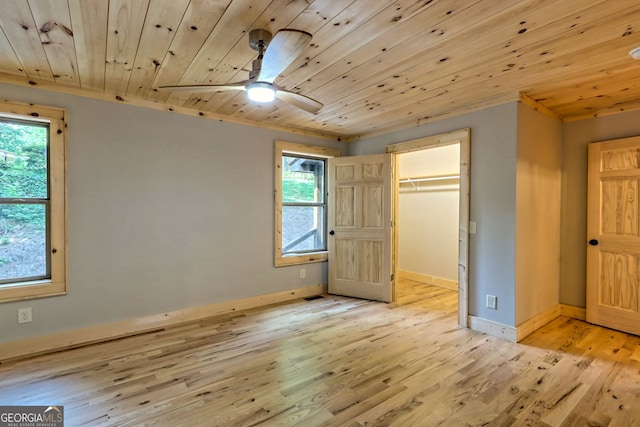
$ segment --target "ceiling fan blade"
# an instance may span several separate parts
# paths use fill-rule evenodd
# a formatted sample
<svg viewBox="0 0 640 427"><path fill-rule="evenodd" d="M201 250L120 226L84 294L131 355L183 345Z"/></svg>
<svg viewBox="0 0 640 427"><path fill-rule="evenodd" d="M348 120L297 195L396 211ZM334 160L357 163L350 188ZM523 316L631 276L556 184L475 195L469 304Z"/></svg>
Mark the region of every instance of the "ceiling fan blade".
<svg viewBox="0 0 640 427"><path fill-rule="evenodd" d="M257 80L271 83L299 56L308 45L312 37L312 35L304 31L291 29L283 29L278 31L268 45L262 60L262 66Z"/></svg>
<svg viewBox="0 0 640 427"><path fill-rule="evenodd" d="M320 110L324 106L320 102L308 97L297 93L286 91L287 90L278 89L276 93L276 97L299 108L311 113L314 113Z"/></svg>
<svg viewBox="0 0 640 427"><path fill-rule="evenodd" d="M246 85L252 82L251 80L247 80L239 82L227 84L215 85L188 85L166 86L161 86L157 88L161 91L182 92L216 92L220 91L241 90L246 90Z"/></svg>

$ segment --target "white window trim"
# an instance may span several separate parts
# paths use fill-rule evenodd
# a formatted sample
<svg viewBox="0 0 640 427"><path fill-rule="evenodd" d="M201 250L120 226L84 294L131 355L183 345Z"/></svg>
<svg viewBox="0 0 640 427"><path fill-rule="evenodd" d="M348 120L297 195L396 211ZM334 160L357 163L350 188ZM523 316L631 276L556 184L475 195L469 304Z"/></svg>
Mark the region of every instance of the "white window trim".
<svg viewBox="0 0 640 427"><path fill-rule="evenodd" d="M11 284L0 286L0 302L4 302L60 295L67 294L66 270L67 266L66 213L66 111L62 109L5 101L0 101L0 115L9 118L15 118L23 120L42 121L49 122L49 177L50 199L50 234L51 250L50 257L51 279Z"/></svg>
<svg viewBox="0 0 640 427"><path fill-rule="evenodd" d="M276 140L275 145L275 238L275 267L283 266L303 264L326 261L328 258L328 253L326 250L298 255L289 255L283 256L282 251L282 158L284 154L304 155L327 159L333 157L339 157L340 153L339 149L286 142ZM328 169L325 169L325 173L328 173Z"/></svg>

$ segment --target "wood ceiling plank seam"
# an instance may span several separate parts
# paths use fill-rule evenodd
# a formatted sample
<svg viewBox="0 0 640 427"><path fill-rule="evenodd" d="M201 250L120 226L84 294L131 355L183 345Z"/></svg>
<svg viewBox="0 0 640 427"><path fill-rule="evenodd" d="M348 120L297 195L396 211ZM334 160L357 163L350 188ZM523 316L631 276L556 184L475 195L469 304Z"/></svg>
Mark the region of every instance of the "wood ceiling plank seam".
<svg viewBox="0 0 640 427"><path fill-rule="evenodd" d="M13 49L2 28L0 28L0 68L17 75L26 76L26 74L24 71L24 67L20 61L19 57Z"/></svg>
<svg viewBox="0 0 640 427"><path fill-rule="evenodd" d="M448 19L433 23L435 28L428 27L407 40L406 43L388 49L382 54L377 55L353 69L351 73L361 76L368 76L375 80L382 74L390 77L397 76L399 71L399 64L408 64L428 55L423 54L425 50L429 50L436 45L442 44L448 38L462 31L472 32L467 22L483 22L497 13L490 7L487 8L486 3L482 3L483 12L479 12L476 8L467 7L454 14L452 12ZM336 82L343 82L341 87L351 86L351 80L342 75L331 83L328 87L332 87ZM514 8L501 9L502 15ZM416 52L407 59L407 51ZM316 96L322 98L322 92L315 91ZM442 52L438 58L446 57L446 52ZM450 30L444 29L445 24L451 26ZM385 67L385 61L392 63ZM428 42L435 38L433 45ZM490 29L495 25L489 25ZM342 94L346 93L339 89Z"/></svg>
<svg viewBox="0 0 640 427"><path fill-rule="evenodd" d="M436 111L440 111L448 113L462 105L468 105L473 106L479 103L482 104L485 99L491 99L505 97L517 99L511 94L518 93L517 89L510 91L505 89L498 91L490 87L479 87L473 90L475 91L473 99L469 99L467 95L467 91L456 91L456 93L443 93L439 96L433 97L421 98L417 101L413 102L408 101L402 104L396 104L393 110L383 107L376 110L369 110L368 114L345 116L342 120L343 123L348 123L364 120L378 121L387 116L403 118L401 117L412 117L416 120L427 119L431 119L438 114L430 114L419 108L420 104L425 103L437 106Z"/></svg>
<svg viewBox="0 0 640 427"><path fill-rule="evenodd" d="M634 93L629 89L640 89L640 76L638 72L637 64L631 64L636 67L624 67L622 71L608 72L598 80L589 79L574 83L573 82L565 87L556 88L542 92L538 91L533 93L537 102L544 102L552 108L560 108L593 96L603 95L614 92L624 92L628 91ZM584 77L581 73L578 77Z"/></svg>
<svg viewBox="0 0 640 427"><path fill-rule="evenodd" d="M400 76L404 77L405 82L402 86L392 85L392 77L383 82L371 75L370 86L366 89L362 89L368 91L357 96L351 96L347 101L354 102L355 100L360 101L371 97L371 93L378 93L377 86L382 85L393 87L395 92L402 92L403 90L416 89L421 85L427 82L415 80L421 76L425 80L433 70L425 74L424 69L435 70L434 65L439 66L441 62L436 62L430 57L431 64L427 63L417 63L412 67L406 70L397 72ZM478 50L471 46L468 49L476 54L472 55L465 55L462 59L464 67L456 68L456 73L448 79L451 80L456 79L456 83L460 80L459 75L460 70L476 70L475 64L485 62L490 65L492 61L486 60L488 54L496 50L495 46L505 42L501 38L501 30L497 29L480 38L476 37L475 45L479 46L484 46L487 42L487 38L494 40L492 45L488 48ZM435 53L432 53L435 58L441 58L445 55L449 54L447 61L449 66L456 61L451 52L447 47L441 45ZM430 80L432 83L439 85L441 76L438 75ZM517 34L520 24L518 21L514 26L514 34ZM402 76L402 73L413 69L413 74ZM332 88L332 90L339 93L342 87ZM504 21L499 13L495 18ZM457 45L465 46L465 43L457 43ZM490 23L490 27L496 27ZM441 73L448 73L445 70ZM506 9L505 12L510 13ZM464 64L468 64L465 68Z"/></svg>
<svg viewBox="0 0 640 427"><path fill-rule="evenodd" d="M410 81L412 80L408 79L406 79Z"/></svg>
<svg viewBox="0 0 640 427"><path fill-rule="evenodd" d="M403 123L425 123L459 111L464 111L468 112L478 108L495 105L495 99L505 103L519 100L519 92L495 93L488 89L482 92L479 97L464 103L454 98L446 98L432 99L429 101L437 107L433 109L434 113L430 113L420 110L415 110L411 109L411 105L405 110L392 116L387 112L378 112L362 117L351 117L345 118L341 121L350 129L363 128L379 128L383 122L391 126ZM384 121L381 119L387 116L393 117L393 119ZM357 123L361 123L358 127Z"/></svg>
<svg viewBox="0 0 640 427"><path fill-rule="evenodd" d="M565 115L562 119L564 123L569 123L589 119L601 117L605 117L611 115L618 114L623 112L636 111L640 108L640 102L635 102L622 105L618 105L614 107L604 107L599 109L595 111L583 112L572 112L571 114Z"/></svg>
<svg viewBox="0 0 640 427"><path fill-rule="evenodd" d="M212 74L221 76L227 74L219 79L219 83L226 83L247 80L252 66L253 60L257 58L257 52L249 47L248 36L251 29L265 29L274 35L280 28L285 28L309 6L305 0L295 0L286 4L275 2L271 3L246 31L246 35L240 39L236 45L229 51L214 70ZM228 98L218 97L224 93L206 93L194 94L195 101L184 105L214 112L213 106L223 105ZM241 92L233 95L240 96L246 96Z"/></svg>
<svg viewBox="0 0 640 427"><path fill-rule="evenodd" d="M609 108L616 109L620 108L625 110L629 110L636 106L640 106L640 101L637 96L631 93L627 95L616 95L615 97L598 95L590 96L579 99L566 104L552 107L555 111L564 118L574 115L578 115L587 114L591 112L595 112ZM640 86L636 84L636 89Z"/></svg>
<svg viewBox="0 0 640 427"><path fill-rule="evenodd" d="M224 92L218 92L214 93L211 97L206 98L207 106L207 110L213 112L220 113L220 111L225 105L229 104L233 106L238 103L247 102L246 93L242 91L226 91Z"/></svg>
<svg viewBox="0 0 640 427"><path fill-rule="evenodd" d="M168 49L176 34L174 30L179 24L189 3L189 0L173 0L169 2L158 0L150 0L132 70L127 89L127 95L145 98L153 83Z"/></svg>
<svg viewBox="0 0 640 427"><path fill-rule="evenodd" d="M55 81L64 84L79 86L78 65L71 26L71 17L69 13L69 5L67 0L38 0L38 8L31 8L31 14L38 30L38 35L41 42Z"/></svg>
<svg viewBox="0 0 640 427"><path fill-rule="evenodd" d="M305 6L292 19L286 18L289 23L282 28L304 29L312 34L326 24L326 16L327 9L325 11L324 19L318 18L319 12L310 15L309 10L312 6L317 6L323 1L317 0L310 4L305 1L303 2ZM214 95L215 101L212 111L220 112L225 111L226 114L232 114L237 110L242 110L247 103L246 94L240 93L234 94L218 93ZM242 71L247 72L251 67L252 61L249 61L246 66ZM274 104L277 110L277 106L287 106L283 102L278 101ZM233 80L242 80L241 76L237 75ZM291 9L288 4L283 6L285 10ZM263 108L257 108L257 113L266 110ZM334 1L329 3L330 5L338 4ZM278 22L277 18L268 20ZM340 8L337 12L341 12L345 8ZM291 65L286 69L292 69ZM276 34L272 29L271 33ZM275 12L273 16L278 16ZM328 10L333 10L329 7Z"/></svg>
<svg viewBox="0 0 640 427"><path fill-rule="evenodd" d="M242 40L247 30L264 11L271 2L267 0L261 0L259 4L252 4L247 0L234 0L227 9L204 43L202 48L196 55L183 74L178 84L216 84L214 72L215 68L229 51ZM185 99L182 106L201 102L202 98L196 94ZM173 93L169 99L176 105L182 97L174 97ZM252 13L245 13L248 8Z"/></svg>
<svg viewBox="0 0 640 427"><path fill-rule="evenodd" d="M92 3L82 0L68 0L71 23L78 67L79 83L81 87L103 91L105 87L106 58L108 9L109 3L104 1Z"/></svg>
<svg viewBox="0 0 640 427"><path fill-rule="evenodd" d="M608 108L615 109L624 109L625 105L627 107L634 105L640 105L640 100L638 100L636 96L632 95L626 96L617 96L613 102L610 97L603 97L599 96L595 97L585 98L586 106L581 107L582 103L579 101L567 107L557 107L555 110L565 117L576 114L578 115L583 113L596 112L600 110Z"/></svg>
<svg viewBox="0 0 640 427"><path fill-rule="evenodd" d="M219 114L228 115L235 117L244 117L245 109L249 106L253 105L257 109L262 110L264 106L258 103L252 104L249 100L244 93L237 93L233 99L233 102L228 102L215 109ZM269 106L278 106L278 101L273 103L269 104Z"/></svg>
<svg viewBox="0 0 640 427"><path fill-rule="evenodd" d="M298 18L291 23L292 28L302 29L311 33L314 37L327 24L336 20L339 15L343 13L354 4L358 0L352 0L340 3L333 0L314 0L309 6ZM317 49L319 45L312 40L311 47ZM292 64L289 69L295 69L295 64Z"/></svg>
<svg viewBox="0 0 640 427"><path fill-rule="evenodd" d="M176 30L176 34L161 64L152 86L154 88L167 85L172 85L179 81L187 68L201 50L205 40L209 37L229 6L232 0L191 0ZM147 95L147 99L162 102L170 103L171 93L152 90Z"/></svg>
<svg viewBox="0 0 640 427"><path fill-rule="evenodd" d="M556 31L554 35L549 35L546 39L538 37L536 41L525 48L529 51L518 57L539 59L534 63L538 64L542 62L541 56L545 56L544 60L550 55L566 55L571 54L579 57L585 54L584 49L589 50L595 48L599 45L611 42L625 36L629 28L639 24L640 16L640 3L630 11L628 7L625 11L632 21L627 21L624 28L620 28L619 15L614 13L610 13L610 8L603 6L600 11L602 15L594 16L594 20L586 23L581 27L577 24L571 26L563 32L560 33ZM582 47L584 39L597 40L595 43L590 43L588 47ZM566 49L566 53L553 52L559 48ZM555 42L555 48L547 48L551 42ZM545 26L544 30L554 30ZM531 51L537 51L541 53L537 55ZM629 58L625 54L624 59ZM525 66L528 64L523 64L520 66Z"/></svg>
<svg viewBox="0 0 640 427"><path fill-rule="evenodd" d="M42 44L55 81L65 84L76 86L80 85L77 60L69 9L68 0L37 0L39 6L35 8L31 7L31 12L38 31L39 38ZM33 4L33 0L29 0L29 5Z"/></svg>
<svg viewBox="0 0 640 427"><path fill-rule="evenodd" d="M605 64L600 65L597 70L592 71L593 75L585 75L584 73L575 73L567 75L563 81L548 81L541 84L537 85L534 97L533 98L537 100L544 100L547 96L551 96L559 90L576 90L580 88L584 88L591 87L595 84L602 85L604 79L609 79L618 80L617 76L623 76L628 73L637 74L638 68L638 64L634 62L630 62L623 64L619 64L619 61L615 61L608 69L604 69ZM534 93L527 90L529 96ZM598 77L594 79L593 74Z"/></svg>
<svg viewBox="0 0 640 427"><path fill-rule="evenodd" d="M358 0L345 0L341 1L329 0L312 0L300 15L296 19L291 22L291 28L310 32L311 34L315 34L328 23L334 21L342 13Z"/></svg>
<svg viewBox="0 0 640 427"><path fill-rule="evenodd" d="M247 101L244 94L232 94L233 101L229 102L215 102L215 98L220 98L220 101L225 101L228 97L224 95L220 97L221 94L214 94L204 101L208 103L207 108L211 111L222 114L234 114L234 112L243 110ZM350 6L358 0L354 0L348 5ZM320 28L321 28L329 24L325 22ZM348 8L342 8L340 12L341 13ZM243 97L243 101L240 101L240 97ZM249 61L248 68L250 68L250 63ZM298 16L302 16L301 12ZM336 17L332 18L336 20ZM292 64L289 68L293 66Z"/></svg>
<svg viewBox="0 0 640 427"><path fill-rule="evenodd" d="M180 79L174 79L166 76L167 72L163 74L163 70L172 70L180 67L168 65L168 61L164 60L161 68L160 77L155 80L154 87L162 85L166 85L173 84ZM312 27L311 23L318 19L321 21L326 20L328 15L325 12L325 15L320 15L320 11L318 9L315 13L311 13L312 16L303 21L307 24L304 28L308 28ZM329 3L327 10L331 11L339 3L334 0L315 0L305 11L319 4L323 4L322 1L328 1ZM166 101L172 94L166 94L163 92L154 92L156 93L149 94L148 98L152 98L156 100L162 101ZM175 58L182 50L172 46L170 49L174 53L172 57L169 57L169 59ZM188 65L184 65L182 68L186 69ZM189 45L188 43L184 44L188 47ZM202 14L198 14L195 16L199 16ZM220 17L223 16L221 12ZM163 76L167 78L162 79ZM212 27L211 31L214 29ZM238 94L234 94L234 96Z"/></svg>
<svg viewBox="0 0 640 427"><path fill-rule="evenodd" d="M564 80L566 76L574 76L585 72L596 73L603 68L618 66L625 63L632 64L632 59L627 56L627 47L615 47L616 43L615 40L606 44L598 45L594 55L586 54L583 52L576 52L569 56L562 57L565 61L563 66L555 67L546 67L547 64L539 64L529 68L528 72L537 75L540 81L545 81ZM573 57L584 57L589 58L599 56L601 57L598 61L587 64L579 62L571 62ZM551 95L543 101L538 101L548 106L553 103ZM513 80L518 81L518 74L525 72L527 70L514 70L515 75ZM611 57L611 59L606 59L598 54L605 54ZM527 92L533 92L532 86L527 86ZM620 86L625 86L623 82Z"/></svg>
<svg viewBox="0 0 640 427"><path fill-rule="evenodd" d="M458 4L451 2L430 2L420 9L408 14L402 12L394 8L394 14L389 20L389 16L381 12L358 28L358 37L355 43L352 38L344 38L329 47L314 57L312 61L322 65L320 69L314 66L296 70L296 72L305 74L304 79L297 77L293 72L289 77L295 81L303 81L295 86L305 93L311 93L328 82L342 77L348 69L355 67L374 57L378 57L416 37L416 28L425 27L426 22L425 15L428 15L429 22L428 27L435 27L454 16L478 3L479 0L472 2L458 0ZM426 39L420 38L421 42L426 46ZM288 82L285 78L281 83L286 86ZM313 74L309 76L310 68L314 68ZM368 31L363 35L363 29Z"/></svg>
<svg viewBox="0 0 640 427"><path fill-rule="evenodd" d="M222 79L224 83L240 80L246 80L251 69L251 65L253 61L257 56L257 52L249 47L248 42L248 33L253 29L264 29L270 32L273 36L281 29L288 28L292 21L296 18L308 7L308 3L303 0L294 0L285 4L273 1L256 20L252 24L246 31L247 35L238 41L235 47L228 52L214 71L214 74L222 73L224 68L232 70L228 79ZM242 72L247 72L247 77L242 77L238 75ZM226 60L229 64L223 64ZM237 61L235 57L241 58Z"/></svg>
<svg viewBox="0 0 640 427"><path fill-rule="evenodd" d="M314 34L316 41L312 41L313 54L306 56L302 55L290 65L290 69L296 70L309 67L318 55L338 42L353 33L359 26L364 24L384 10L390 9L399 2L397 1L390 5L379 2L372 5L370 1L364 0L357 0L353 2L338 15L324 25ZM291 89L295 87L285 79L280 79L278 84L282 83L283 87ZM322 44L318 44L318 40L322 40ZM303 81L303 78L298 81Z"/></svg>
<svg viewBox="0 0 640 427"><path fill-rule="evenodd" d="M212 72L229 50L239 43L246 31L271 2L271 0L233 0L203 44L201 48L177 83L182 85L201 84L212 84L216 83Z"/></svg>
<svg viewBox="0 0 640 427"><path fill-rule="evenodd" d="M375 94L379 92L379 86L394 86L384 82L380 82L375 74L371 74L369 77L371 86L368 87L369 91L364 97L362 95L354 96L355 99L359 101L370 97L372 92ZM341 86L335 90L335 93L346 93L346 85L352 85L356 83L355 81L351 81L347 82L343 82ZM320 115L326 115L330 110L340 108L342 104L340 105L336 105L329 102L328 108L321 110ZM428 29L420 35L416 37L416 40L423 40L428 39L431 31ZM412 89L413 86L417 87L410 78L405 78L405 85ZM417 65L409 69L415 70L417 76L423 74L422 68ZM409 60L404 60L404 62L408 64L421 56L421 53L418 53ZM396 72L394 64L385 69L389 72ZM400 73L392 75L391 79L401 78ZM440 59L442 55L447 55L445 50L435 57ZM503 10L503 13L514 13L513 11ZM470 32L474 31L472 27L466 30ZM441 65L438 61L434 64L437 66ZM322 94L317 95L322 99ZM533 3L528 7L534 7ZM407 47L403 45L403 49L407 49ZM411 50L410 46L407 50ZM367 64L371 68L371 64ZM344 102L344 98L340 101ZM360 103L357 107L361 107ZM400 52L398 49L396 52Z"/></svg>
<svg viewBox="0 0 640 427"><path fill-rule="evenodd" d="M149 0L110 0L107 42L105 82L105 91L116 94L125 95L131 74L148 8Z"/></svg>
<svg viewBox="0 0 640 427"><path fill-rule="evenodd" d="M616 97L624 92L630 91L632 94L634 89L638 88L637 82L638 78L637 64L631 64L637 67L625 67L621 72L611 71L604 72L599 69L587 70L591 71L592 75L602 74L599 80L588 79L581 79L581 75L575 71L568 73L568 77L572 83L566 85L547 86L542 92L535 86L526 91L536 99L538 99L546 104L551 108L562 108L569 105L573 102L578 102L582 101L594 91L597 91L598 96L604 96L617 92ZM615 63L612 67L619 61L610 61ZM579 83L573 83L575 81L579 81Z"/></svg>
<svg viewBox="0 0 640 427"><path fill-rule="evenodd" d="M342 44L336 44L327 49L316 57L339 57L339 59L330 63L330 65L306 80L303 84L295 85L294 90L324 100L323 95L313 91L315 88L324 86L324 76L321 80L316 77L328 73L327 81L346 77L345 73L347 68L355 65L356 67L372 57L378 57L397 46L403 45L408 40L416 37L415 33L405 25L401 25L411 20L418 21L421 15L413 14L407 17L402 13L388 21L392 23L385 31L380 31L381 24L373 19L366 22L374 24L374 30L381 35L361 45L355 44L348 49L344 49ZM444 19L457 14L455 4L434 3L438 5L447 6L434 13L434 9L428 9L430 15L442 15ZM341 51L355 53L353 57L337 55ZM460 2L465 8L472 6L467 2ZM329 63L322 58L319 63ZM288 120L291 116L285 116L283 120ZM372 52L368 57L363 53ZM397 16L403 17L396 21ZM437 21L435 25L442 21Z"/></svg>
<svg viewBox="0 0 640 427"><path fill-rule="evenodd" d="M0 15L0 24L10 44L18 59L23 66L23 70L28 77L49 80L53 80L53 75L42 44L39 36L37 27L28 3L23 1L19 2L10 1L3 4L2 12Z"/></svg>
<svg viewBox="0 0 640 427"><path fill-rule="evenodd" d="M509 103L518 101L520 94L513 93L502 95L492 98L485 99L480 102L470 105L466 105L459 109L440 112L431 116L398 118L387 123L383 123L374 121L367 122L363 122L356 124L349 124L349 129L360 138L366 137L368 138L382 135L402 130L420 126L445 119L462 115L475 111L486 109Z"/></svg>
<svg viewBox="0 0 640 427"><path fill-rule="evenodd" d="M261 108L247 109L246 113L241 116L249 120L261 121L266 120L265 117L272 117L271 120L278 123L279 117L288 113L293 114L298 114L298 108L281 100L277 100L279 101L269 106L265 106ZM314 113L306 113L308 117ZM246 102L251 104L251 101ZM269 108L263 108L265 107L271 107Z"/></svg>
<svg viewBox="0 0 640 427"><path fill-rule="evenodd" d="M605 110L615 110L624 111L640 106L640 99L639 101L636 95L631 94L626 96L616 96L614 101L609 97L588 97L582 102L577 100L575 103L564 106L555 107L554 110L555 111L564 118L576 115L578 116L586 114L595 113Z"/></svg>
<svg viewBox="0 0 640 427"><path fill-rule="evenodd" d="M372 84L379 79L379 74L375 72L371 73L371 68L376 68L390 55L395 55L397 60L401 60L406 57L406 50L415 51L420 46L429 47L428 42L431 38L440 39L444 30L436 30L436 27L446 22L461 20L460 24L452 23L452 31L445 31L447 37L456 33L455 28L463 28L463 23L468 21L470 17L466 17L466 12L475 17L482 16L475 11L470 12L468 2L461 2L461 4L467 6L454 13L455 8L450 3L446 4L444 15L445 19L433 23L433 27L430 25L420 33L401 40L401 42L387 48L382 53L382 49L371 48L365 47L364 50L377 52L372 57L356 65L352 71L355 75L361 72L372 78ZM326 100L322 92L324 87L333 82L345 81L346 76L341 69L339 75L333 80L318 87L314 88L315 92L311 91L317 98L324 99L327 104L320 114L340 107ZM351 84L344 82L338 90L344 97ZM307 93L308 85L301 85L303 93ZM494 16L494 11L487 12L487 16ZM423 53L417 53L412 58L423 56ZM389 66L386 71L394 71L393 66ZM392 79L399 78L398 74L393 74ZM377 43L377 39L368 43ZM349 60L349 65L353 65L353 61ZM399 38L394 35L394 39Z"/></svg>
<svg viewBox="0 0 640 427"><path fill-rule="evenodd" d="M483 58L490 52L496 49L490 46L481 51L477 52L471 57L467 56L470 65L462 69L458 69L456 84L456 86L459 86L461 81L464 81L467 77L463 75L463 71L467 71L469 75L477 79L477 77L481 72L475 64L481 62ZM421 73L417 69L416 74L417 75L423 74L424 80L408 79L414 83L412 86L419 87L426 84L427 77L431 72ZM575 45L576 40L567 40L567 36L563 37L559 37L558 40L561 40L560 44L566 46L572 50ZM396 96L396 103L411 101L411 98L404 97L400 95L389 95L389 97ZM434 78L428 77L435 86L439 86L439 81ZM577 33L575 37L583 37L580 33L582 29L571 29ZM550 56L546 56L540 60L539 58L538 64L546 62ZM484 68L492 67L493 61L488 61ZM372 98L379 102L380 94L377 98L369 96L365 98ZM538 57L538 55L533 52L530 56ZM352 110L359 108L361 105L357 105ZM372 88L367 94L368 95L373 92ZM348 115L348 113L344 111L343 115ZM473 60L477 58L477 62ZM536 75L538 73L530 73ZM471 89L474 85L470 85ZM366 97L362 97L359 99L363 99Z"/></svg>

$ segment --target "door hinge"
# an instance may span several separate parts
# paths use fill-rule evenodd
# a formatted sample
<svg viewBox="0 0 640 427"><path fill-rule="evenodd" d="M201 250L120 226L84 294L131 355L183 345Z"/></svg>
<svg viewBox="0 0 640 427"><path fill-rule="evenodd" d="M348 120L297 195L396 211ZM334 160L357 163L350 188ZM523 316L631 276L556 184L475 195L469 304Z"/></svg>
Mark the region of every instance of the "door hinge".
<svg viewBox="0 0 640 427"><path fill-rule="evenodd" d="M393 283L394 279L394 274L391 274L391 277L390 279Z"/></svg>

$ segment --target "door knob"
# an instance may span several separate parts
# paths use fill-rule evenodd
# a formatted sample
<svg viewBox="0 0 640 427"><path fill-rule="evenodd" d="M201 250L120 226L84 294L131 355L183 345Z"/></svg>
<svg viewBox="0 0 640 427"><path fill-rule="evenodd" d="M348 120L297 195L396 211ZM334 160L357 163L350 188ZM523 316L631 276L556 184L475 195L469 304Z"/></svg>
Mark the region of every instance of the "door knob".
<svg viewBox="0 0 640 427"><path fill-rule="evenodd" d="M333 231L332 229L329 233L330 235L334 235L335 233L334 229Z"/></svg>
<svg viewBox="0 0 640 427"><path fill-rule="evenodd" d="M589 245L596 246L599 244L599 241L595 239L592 239L588 241Z"/></svg>

